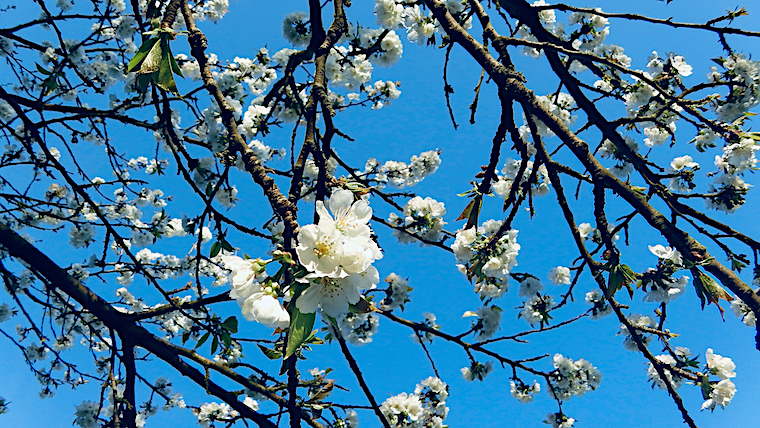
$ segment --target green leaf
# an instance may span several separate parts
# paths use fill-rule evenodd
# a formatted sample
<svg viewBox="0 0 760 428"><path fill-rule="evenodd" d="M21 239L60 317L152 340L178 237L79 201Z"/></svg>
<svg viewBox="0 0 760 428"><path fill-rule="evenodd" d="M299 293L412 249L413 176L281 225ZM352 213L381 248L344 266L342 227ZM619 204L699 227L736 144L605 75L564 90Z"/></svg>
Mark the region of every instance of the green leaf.
<svg viewBox="0 0 760 428"><path fill-rule="evenodd" d="M315 313L304 314L299 311L297 307L293 304L293 312L291 315L291 320L288 334L286 351L284 358L287 359L295 353L310 335L315 321Z"/></svg>
<svg viewBox="0 0 760 428"><path fill-rule="evenodd" d="M214 336L211 347L211 353L214 354L215 354L219 344L218 339L216 336Z"/></svg>
<svg viewBox="0 0 760 428"><path fill-rule="evenodd" d="M151 75L147 75L141 74L137 76L136 81L137 89L139 93L144 94L147 90L148 85L154 77Z"/></svg>
<svg viewBox="0 0 760 428"><path fill-rule="evenodd" d="M259 344L257 344L259 348L264 354L266 357L272 360L277 360L281 358L282 358L282 353L279 351L267 348Z"/></svg>
<svg viewBox="0 0 760 428"><path fill-rule="evenodd" d="M721 58L712 58L711 60L717 64L723 66L723 65L726 61L725 59Z"/></svg>
<svg viewBox="0 0 760 428"><path fill-rule="evenodd" d="M59 85L58 84L54 75L52 75L44 80L43 83L43 87L46 89L45 94L46 95L50 94L53 90L57 89Z"/></svg>
<svg viewBox="0 0 760 428"><path fill-rule="evenodd" d="M714 303L718 308L721 314L721 317L724 318L724 311L719 303L721 299L731 302L734 299L724 288L709 276L705 274L699 269L695 267L691 269L694 279L693 283L698 296L701 302L701 307L704 311L705 301L709 303Z"/></svg>
<svg viewBox="0 0 760 428"><path fill-rule="evenodd" d="M740 271L748 265L745 264L741 261L736 259L732 259L731 262L732 262L731 269L740 272L742 272Z"/></svg>
<svg viewBox="0 0 760 428"><path fill-rule="evenodd" d="M230 348L232 343L232 341L228 331L224 330L221 333L222 340L226 348Z"/></svg>
<svg viewBox="0 0 760 428"><path fill-rule="evenodd" d="M477 196L471 200L459 216L455 221L458 221L470 218L478 200Z"/></svg>
<svg viewBox="0 0 760 428"><path fill-rule="evenodd" d="M158 72L158 77L156 81L157 86L163 89L171 92L179 96L173 75L171 64L172 55L167 38L162 38L161 45L161 57Z"/></svg>
<svg viewBox="0 0 760 428"><path fill-rule="evenodd" d="M307 344L320 345L325 343L324 340L319 337L316 336L317 330L313 330L304 342L305 343Z"/></svg>
<svg viewBox="0 0 760 428"><path fill-rule="evenodd" d="M220 238L220 241L223 249L230 252L234 251L234 249L224 238Z"/></svg>
<svg viewBox="0 0 760 428"><path fill-rule="evenodd" d="M170 60L172 70L173 72L183 78L185 77L182 74L181 70L176 61L175 57L172 55L170 56L171 62Z"/></svg>
<svg viewBox="0 0 760 428"><path fill-rule="evenodd" d="M182 334L182 344L184 345L187 341L189 338L191 334L191 332L187 331Z"/></svg>
<svg viewBox="0 0 760 428"><path fill-rule="evenodd" d="M235 316L229 316L221 325L221 327L231 332L232 333L237 333L238 331L238 321Z"/></svg>
<svg viewBox="0 0 760 428"><path fill-rule="evenodd" d="M157 37L153 37L143 42L138 51L135 55L130 61L128 65L127 72L131 72L135 70L143 61L152 49L156 43L160 39Z"/></svg>
<svg viewBox="0 0 760 428"><path fill-rule="evenodd" d="M210 334L210 332L206 332L198 341L196 345L195 344L195 349L197 349L205 343L205 342L208 338Z"/></svg>
<svg viewBox="0 0 760 428"><path fill-rule="evenodd" d="M611 297L624 286L627 287L630 296L633 297L633 290L630 285L632 282L636 281L636 274L632 271L630 267L624 264L622 265L618 264L611 268L608 281L608 297Z"/></svg>
<svg viewBox="0 0 760 428"><path fill-rule="evenodd" d="M217 240L212 246L210 252L210 257L212 258L217 256L220 252L222 248L222 245Z"/></svg>
<svg viewBox="0 0 760 428"><path fill-rule="evenodd" d="M37 63L35 63L37 70L41 73L48 76L52 74L52 72L51 72Z"/></svg>

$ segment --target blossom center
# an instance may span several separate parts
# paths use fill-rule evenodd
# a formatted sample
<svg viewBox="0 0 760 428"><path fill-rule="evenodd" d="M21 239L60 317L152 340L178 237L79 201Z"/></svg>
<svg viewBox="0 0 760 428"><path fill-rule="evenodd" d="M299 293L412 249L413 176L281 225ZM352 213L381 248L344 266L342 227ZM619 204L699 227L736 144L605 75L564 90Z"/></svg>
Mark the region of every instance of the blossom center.
<svg viewBox="0 0 760 428"><path fill-rule="evenodd" d="M334 243L329 240L323 236L316 244L314 248L314 253L317 257L321 257L328 256L332 251Z"/></svg>

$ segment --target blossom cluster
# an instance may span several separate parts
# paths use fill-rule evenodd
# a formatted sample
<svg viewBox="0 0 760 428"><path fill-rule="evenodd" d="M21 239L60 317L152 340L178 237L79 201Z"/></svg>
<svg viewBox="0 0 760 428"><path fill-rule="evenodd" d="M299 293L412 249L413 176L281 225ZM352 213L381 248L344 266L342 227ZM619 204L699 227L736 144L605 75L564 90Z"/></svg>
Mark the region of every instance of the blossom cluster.
<svg viewBox="0 0 760 428"><path fill-rule="evenodd" d="M403 311L404 307L404 304L410 300L407 294L413 289L408 285L408 281L394 273L391 273L383 280L389 284L386 295L378 304L378 308L384 311L390 311L400 307Z"/></svg>
<svg viewBox="0 0 760 428"><path fill-rule="evenodd" d="M602 377L601 372L589 362L583 359L576 361L556 353L553 359L555 370L550 376L549 392L551 396L559 400L565 401L574 396L581 396L588 391L593 390L599 387Z"/></svg>
<svg viewBox="0 0 760 428"><path fill-rule="evenodd" d="M460 369L463 379L470 382L474 381L476 379L482 381L493 371L493 362L489 361L484 364L476 361L472 361L470 367L465 367Z"/></svg>
<svg viewBox="0 0 760 428"><path fill-rule="evenodd" d="M374 334L377 332L379 324L379 317L372 313L357 314L348 312L339 316L337 320L341 335L350 343L354 345L361 346L372 342Z"/></svg>
<svg viewBox="0 0 760 428"><path fill-rule="evenodd" d="M522 403L527 403L532 401L534 397L541 389L540 384L536 381L533 382L533 384L527 384L518 379L510 381L510 392L513 397L517 399Z"/></svg>
<svg viewBox="0 0 760 428"><path fill-rule="evenodd" d="M493 285L498 291L488 293L498 298L505 291L507 286L506 282L509 273L517 264L516 258L521 247L516 241L518 231L513 229L509 230L497 235L501 230L503 222L495 220L487 220L478 228L474 227L458 231L454 242L451 246L457 261L457 266L460 272L467 274L468 278L476 277L478 283L484 282Z"/></svg>
<svg viewBox="0 0 760 428"><path fill-rule="evenodd" d="M231 271L229 281L232 288L230 296L236 300L242 311L243 316L250 321L256 321L270 328L286 328L290 322L290 316L278 299L280 292L280 285L270 279L265 270L267 262L260 259L245 259L230 255L225 255L221 257L226 268Z"/></svg>
<svg viewBox="0 0 760 428"><path fill-rule="evenodd" d="M434 43L434 34L442 32L440 25L429 11L426 15L417 4L403 0L375 0L375 6L374 10L377 17L377 24L389 30L405 29L409 41L420 45ZM463 28L468 29L472 27L472 17L465 13L465 6L461 0L446 0L444 3L447 9L460 24Z"/></svg>
<svg viewBox="0 0 760 428"><path fill-rule="evenodd" d="M750 307L744 302L740 298L736 297L731 303L731 310L737 317L741 319L744 324L750 327L755 327L757 321L754 313ZM755 289L754 292L757 293L759 289Z"/></svg>
<svg viewBox="0 0 760 428"><path fill-rule="evenodd" d="M387 183L394 187L399 188L410 187L416 185L428 176L436 172L441 163L440 154L439 150L430 150L417 155L412 156L409 164L397 161L388 161L381 165L375 158L368 159L365 165L364 175L375 174L374 178L379 184L375 187L382 188L385 183Z"/></svg>
<svg viewBox="0 0 760 428"><path fill-rule="evenodd" d="M337 317L347 312L350 304L357 304L361 298L361 290L374 288L379 281L377 269L371 264L382 257L382 252L371 236L372 231L368 223L372 216L372 210L366 200L354 201L354 195L350 190L341 189L333 192L326 205L321 201L316 201L316 207L319 218L319 223L302 226L298 234L296 252L300 262L309 273L298 281L308 285L296 300L296 307L303 313L314 313L319 306L328 316Z"/></svg>
<svg viewBox="0 0 760 428"><path fill-rule="evenodd" d="M465 312L464 317L477 317L473 324L472 331L477 333L476 340L485 340L493 336L500 326L502 314L503 310L495 305L490 306L485 306L478 308L476 312L470 311Z"/></svg>
<svg viewBox="0 0 760 428"><path fill-rule="evenodd" d="M394 230L393 235L402 243L413 243L419 241L418 237L428 241L438 241L441 237L443 226L447 223L442 219L446 212L444 204L429 197L423 198L416 196L408 201L402 210L403 218L394 213L390 213L388 221L390 224L399 228L403 228L403 230L398 229ZM423 241L420 245L424 245Z"/></svg>
<svg viewBox="0 0 760 428"><path fill-rule="evenodd" d="M633 328L639 327L648 328L654 328L656 325L652 317L639 314L633 314L626 316L626 318ZM619 334L624 335L624 339L623 344L626 349L630 351L638 351L638 346L632 334L626 325L622 324L621 325ZM651 334L642 334L638 332L639 337L644 346L648 346L653 338Z"/></svg>
<svg viewBox="0 0 760 428"><path fill-rule="evenodd" d="M666 380L675 390L683 384L684 379L678 371L672 370L669 368L681 368L689 366L691 361L689 358L691 355L690 349L683 347L676 347L672 354L662 354L655 357L665 374ZM665 381L661 377L652 363L648 363L647 375L650 382L661 389L667 389Z"/></svg>
<svg viewBox="0 0 760 428"><path fill-rule="evenodd" d="M516 195L521 195L523 192L523 186L526 186L531 195L543 196L549 193L551 182L545 165L540 165L534 174L534 162L529 160L525 161L526 165L521 177L516 177L520 172L522 161L513 159L507 159L501 173L498 177L498 181L494 182L492 186L494 193L501 198L507 198L510 193L513 186L517 184Z"/></svg>
<svg viewBox="0 0 760 428"><path fill-rule="evenodd" d="M448 414L449 408L445 406L448 395L448 385L437 377L429 377L416 385L414 394L403 393L388 398L380 405L380 410L392 428L441 428Z"/></svg>
<svg viewBox="0 0 760 428"><path fill-rule="evenodd" d="M707 409L713 410L717 406L725 407L730 403L734 396L736 391L736 387L730 379L737 375L734 371L736 367L733 361L729 358L714 353L709 347L705 353L707 373L715 375L721 380L715 384L709 383L709 395L705 397L706 399L702 406L702 410Z"/></svg>
<svg viewBox="0 0 760 428"><path fill-rule="evenodd" d="M707 201L709 207L729 213L733 212L744 204L744 196L751 186L743 180L744 172L756 170L757 160L755 154L760 148L760 144L752 138L742 137L737 141L729 142L723 148L723 154L715 156L714 164L722 174L716 176L710 190L716 195L711 196Z"/></svg>
<svg viewBox="0 0 760 428"><path fill-rule="evenodd" d="M658 264L657 268L649 268L642 274L641 283L642 288L647 294L643 297L643 301L667 304L681 295L684 291L689 280L689 276L682 276L677 279L671 277L675 271L683 267L683 260L679 251L668 246L666 247L660 244L648 247L650 251L659 258Z"/></svg>

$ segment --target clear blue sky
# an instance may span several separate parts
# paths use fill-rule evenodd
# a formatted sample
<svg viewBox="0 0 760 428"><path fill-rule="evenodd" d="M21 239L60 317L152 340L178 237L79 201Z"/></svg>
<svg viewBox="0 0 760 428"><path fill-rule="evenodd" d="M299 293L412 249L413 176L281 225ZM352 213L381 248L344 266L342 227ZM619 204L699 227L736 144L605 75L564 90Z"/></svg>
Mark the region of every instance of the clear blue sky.
<svg viewBox="0 0 760 428"><path fill-rule="evenodd" d="M400 80L402 96L380 112L363 109L340 114L335 120L339 129L357 139L356 144L337 139L333 147L351 164L360 168L366 158L406 161L414 154L439 147L444 161L437 173L410 190L445 202L450 231L459 228L453 221L467 202L455 195L469 189L469 182L482 164L486 164L499 113L492 85L484 85L476 126L468 125L469 103L480 71L459 47L452 52L450 80L455 90L451 100L460 130L451 127L443 96L443 51L405 42L403 59L392 69L377 69L373 79ZM506 344L493 348L514 359L558 352L575 359L586 358L605 375L600 388L581 397L573 397L562 408L579 422L575 426L665 427L681 425L677 408L663 390L652 390L646 381L646 359L623 348L617 320L611 316L598 321L584 320L560 331L534 337L529 344ZM691 284L684 295L669 306L669 328L682 334L674 343L702 355L709 346L717 353L731 358L737 363L736 396L726 411L698 412L702 399L697 388L685 384L679 391L700 427L752 426L760 399L760 361L752 339L754 331L740 323L728 309L724 324L714 306L701 311ZM374 227L385 250L385 258L376 264L382 279L391 271L408 278L414 291L402 317L420 321L423 311L435 312L445 332L464 332L471 321L460 317L465 310L475 310L480 304L470 285L455 269L453 256L437 249L395 245L391 234L378 225ZM556 406L543 391L533 403L521 404L509 395L510 370L497 369L484 383L465 383L458 370L469 363L462 350L436 339L430 349L442 378L451 386L447 424L453 427L480 427L505 426L542 427L546 413L556 411ZM253 56L262 45L274 52L288 45L281 36L282 17L291 11L307 9L303 2L259 2L238 0L231 2L229 15L218 24L202 23L211 48L223 61L239 56ZM377 399L413 390L416 383L434 374L421 348L408 338L410 332L383 319L372 344L352 350ZM35 426L70 426L76 403L97 398L96 384L77 391L59 390L54 398L40 402L36 381L27 370L20 355L3 344L3 368L0 372L0 395L11 401L10 413L0 416L0 426L30 425ZM622 45L633 60L632 68L644 68L650 51L680 53L694 68L694 79L702 79L710 64L708 57L720 55L716 37L693 31L676 32L662 27L635 26L613 19L608 41ZM537 273L552 291L547 275L552 266L570 265L575 256L552 193L536 202L538 215L531 219L523 212L515 224L522 249L516 271ZM606 12L629 11L680 21L705 21L740 3L675 0L670 5L652 0L585 3L581 6L602 6ZM333 367L332 377L352 392L333 394L337 402L363 402L360 391L336 344L317 347L301 365L302 373L313 367ZM623 254L629 254L631 267L640 271L655 264L657 259L647 251L646 245L665 244L664 239L638 226ZM545 74L546 63L516 55L517 68L525 73L530 88L543 95L556 89L556 81ZM509 292L495 303L505 309L500 335L526 330L530 325L516 318L520 303L515 282ZM742 231L754 237L760 232L755 218L759 205L751 200L729 219ZM175 411L148 419L148 427L193 425L194 417L187 411ZM586 275L575 292L576 304L553 315L558 322L586 310L582 295L595 287ZM375 26L369 2L356 1L348 11L350 21ZM207 400L196 387L180 388L185 382L176 376L169 376L188 403L199 404ZM746 3L750 16L735 21L743 28L759 28L760 7ZM274 132L263 141L273 147L289 147L290 129ZM577 222L593 222L588 195L580 195ZM29 16L27 3L4 16L3 27ZM484 213L499 218L501 202L487 198ZM359 413L362 427L379 426L372 413ZM630 303L636 312L650 313L654 306L641 304L639 295ZM266 365L262 355L252 348L247 354L249 363ZM677 148L662 150L663 159L693 152ZM193 207L180 200L171 206L177 216ZM265 250L259 245L250 250L240 241L232 243L252 255ZM371 202L378 215L387 217L389 210L377 201ZM167 371L159 362L147 371L155 377ZM188 53L183 39L173 44L174 53ZM145 142L147 148L152 144L152 136L120 136ZM233 303L216 309L221 313L238 313ZM734 47L746 52L758 43L737 43ZM709 170L712 154L696 159ZM244 201L230 212L240 215L248 208ZM42 245L51 249L60 243L46 240ZM60 257L60 263L78 261L79 253L70 260ZM550 358L537 368L549 370ZM238 175L238 188L249 181ZM189 82L179 82L180 90L190 88ZM170 193L171 174L163 190ZM649 348L659 355L657 342Z"/></svg>

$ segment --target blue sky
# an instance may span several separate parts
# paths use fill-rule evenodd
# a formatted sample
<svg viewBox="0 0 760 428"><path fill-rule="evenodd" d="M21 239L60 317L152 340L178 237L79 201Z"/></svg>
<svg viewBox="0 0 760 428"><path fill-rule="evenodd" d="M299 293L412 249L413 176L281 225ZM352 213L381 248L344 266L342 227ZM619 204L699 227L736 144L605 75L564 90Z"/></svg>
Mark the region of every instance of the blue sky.
<svg viewBox="0 0 760 428"><path fill-rule="evenodd" d="M452 104L460 129L452 129L442 91L443 51L405 43L403 60L391 69L377 69L373 79L400 80L402 96L381 110L358 109L337 115L336 125L358 141L336 140L333 148L351 164L360 168L368 157L404 161L425 150L441 148L443 163L437 173L410 190L421 196L430 196L446 203L448 230L462 227L453 221L467 202L455 195L469 189L469 182L482 164L486 164L499 113L493 85L484 85L476 125L468 125L468 106L480 71L459 47L452 52L450 82L453 86ZM569 400L562 408L583 427L610 426L632 427L677 426L682 422L675 406L663 390L652 390L646 380L646 359L622 348L618 321L611 316L597 321L586 319L560 331L537 335L527 344L504 343L493 348L514 359L558 352L575 359L586 358L601 370L605 378L598 390ZM708 346L737 362L736 396L726 411L698 412L702 401L698 388L686 385L679 390L699 427L715 427L752 422L759 402L760 367L753 341L754 331L740 323L728 310L723 323L714 305L701 310L691 285L685 294L669 306L669 328L681 334L673 344L690 347L693 353L703 355ZM396 245L390 232L377 225L375 229L386 256L376 264L383 279L391 271L408 278L414 290L402 317L421 321L423 311L435 312L445 332L464 332L471 322L461 317L464 310L475 310L480 304L469 283L455 269L453 255L433 248ZM542 427L546 413L556 411L556 406L543 391L531 404L521 404L509 395L510 370L497 369L484 383L468 383L461 379L459 369L469 364L465 352L438 339L429 347L442 378L451 386L449 426L487 427L506 425ZM434 374L421 348L407 337L412 332L383 319L372 344L351 349L378 401L402 392L412 392L416 383ZM231 1L230 12L220 24L202 23L211 50L224 61L238 56L252 56L264 45L273 53L287 45L281 34L281 17L292 11L306 9L302 2L277 2ZM97 385L88 385L75 392L60 389L54 398L42 401L37 398L37 384L18 353L5 347L3 369L0 373L0 395L11 401L10 413L0 416L1 425L17 426L34 414L34 426L68 426L73 419L74 405L97 397ZM546 274L555 265L569 266L576 256L552 193L536 201L537 215L533 218L522 212L515 223L521 248L516 271L536 273L553 291ZM721 54L716 38L694 31L674 31L661 27L633 25L613 19L608 42L621 44L633 61L632 68L643 68L651 51L680 53L694 68L693 82L700 81L711 64L708 59ZM601 5L605 11L629 11L682 21L703 21L735 7L735 3L675 0L671 3L645 1L608 1ZM351 392L334 392L336 402L365 402L336 344L316 347L301 364L302 371L314 367L335 369L331 376ZM642 223L633 222L630 246L620 250L638 272L657 263L645 246L666 243ZM516 67L526 75L529 87L542 95L556 89L557 81L547 74L546 62L515 54ZM499 335L527 330L530 325L516 317L521 302L514 282L509 292L495 303L506 310ZM715 213L716 219L726 219L750 236L757 236L757 202L752 200L731 217ZM582 295L594 288L590 277L584 276L575 294L576 304L555 314L555 322L575 316L586 308ZM188 412L175 411L149 419L147 426L193 426L194 417ZM375 26L369 2L356 2L348 11L350 21ZM176 376L170 377L188 402L197 405L207 400L201 391ZM593 222L587 188L575 203L578 222ZM695 156L690 148L662 149L663 159L689 153L707 169L715 153ZM290 129L274 131L263 141L273 147L289 147ZM758 28L760 8L747 4L750 15L736 21L742 28ZM255 222L261 217L243 202L230 213ZM154 143L151 136L118 136L135 140L134 155ZM260 244L233 241L243 252L254 255L267 251ZM487 197L484 214L499 218L501 201ZM638 294L633 302L620 298L636 312L649 313L655 306L642 304ZM165 365L144 363L150 378L166 373ZM193 204L184 200L171 204L176 215L193 210ZM359 413L362 427L379 426L372 413ZM246 353L250 363L268 365L253 348ZM7 15L7 23L27 14L26 5ZM218 313L238 314L234 303L218 306ZM378 215L387 218L388 210L377 201L370 202ZM183 39L173 44L174 53L188 53ZM735 48L747 52L757 44L736 41ZM62 243L48 237L42 248L52 249ZM60 255L60 263L75 262L80 255ZM168 194L175 176L161 178ZM536 368L548 370L551 364L549 357ZM178 82L181 91L191 87L191 82ZM238 188L249 182L240 174ZM650 348L657 355L660 347L655 342ZM264 331L248 325L253 332ZM580 6L600 6L589 2Z"/></svg>

